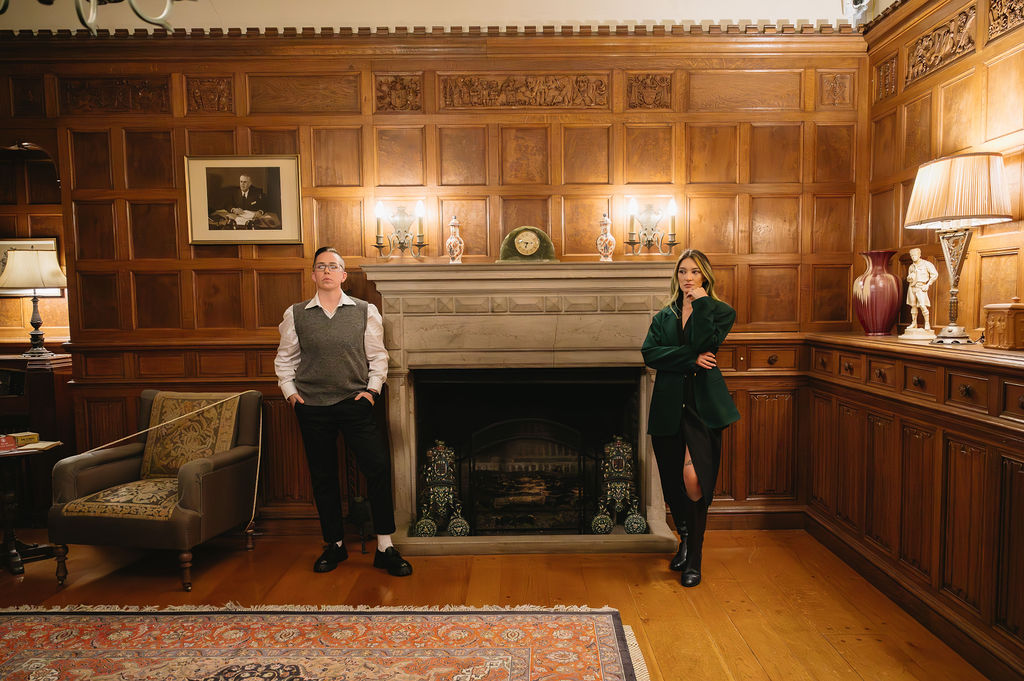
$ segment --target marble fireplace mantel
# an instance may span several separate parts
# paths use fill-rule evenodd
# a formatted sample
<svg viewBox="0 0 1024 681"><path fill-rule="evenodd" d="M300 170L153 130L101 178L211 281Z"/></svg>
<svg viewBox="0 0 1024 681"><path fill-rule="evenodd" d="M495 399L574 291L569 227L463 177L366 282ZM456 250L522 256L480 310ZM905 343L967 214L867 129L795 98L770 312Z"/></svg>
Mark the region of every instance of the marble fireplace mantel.
<svg viewBox="0 0 1024 681"><path fill-rule="evenodd" d="M651 318L667 297L672 261L631 263L463 264L362 264L362 269L381 295L387 347L390 355L388 413L393 462L396 518L401 536L415 519L416 479L415 369L488 368L643 367L640 348ZM544 535L402 538L403 551L414 554L537 552L598 552L672 551L675 539L665 521L665 506L648 437L642 437L637 452L640 494L652 532L646 535L625 535L619 526L613 535ZM639 424L645 424L653 376L650 370L642 373Z"/></svg>

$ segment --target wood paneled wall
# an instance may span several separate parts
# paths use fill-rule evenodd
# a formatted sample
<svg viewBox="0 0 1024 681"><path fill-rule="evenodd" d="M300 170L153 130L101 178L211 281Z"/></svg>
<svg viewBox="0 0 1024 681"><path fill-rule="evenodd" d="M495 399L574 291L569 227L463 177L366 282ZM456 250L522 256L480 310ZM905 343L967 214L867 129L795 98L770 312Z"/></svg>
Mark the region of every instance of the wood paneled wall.
<svg viewBox="0 0 1024 681"><path fill-rule="evenodd" d="M1024 292L1024 255L1021 251L1024 190L1024 34L1021 19L1024 4L1018 1L930 2L909 0L867 31L871 75L870 190L869 247L898 249L900 262L890 270L905 278L909 247L920 246L925 257L936 263L940 276L933 290L933 324L948 323L949 280L940 247L932 232L902 229L917 169L921 163L942 156L970 151L998 151L1004 154L1015 222L985 226L976 231L961 276L959 322L980 334L984 326L984 304L1003 303Z"/></svg>
<svg viewBox="0 0 1024 681"><path fill-rule="evenodd" d="M272 365L283 308L313 293L307 265L315 247L331 243L343 253L351 271L351 292L376 300L358 266L374 257L374 205L426 205L427 262L441 262L448 220L458 214L466 244L465 263L494 261L505 233L527 223L549 232L561 261L595 261L600 217L608 212L619 246L615 258L658 259L658 255L625 256L628 200L664 208L673 197L680 208L675 227L681 243L708 251L719 273L721 294L738 309L737 331L847 330L851 324L852 258L864 234L868 84L865 42L849 30L724 32L715 26L709 32L588 35L470 29L459 33L258 36L235 31L151 36L0 35L0 137L38 142L58 158L65 185L62 196L80 444L102 443L134 425L135 397L142 386L260 387L271 399L277 394ZM188 155L296 154L301 168L301 245L190 245L184 159ZM291 413L269 407L269 465L293 473L302 454ZM310 507L307 487L297 473L279 488L268 489L267 508Z"/></svg>

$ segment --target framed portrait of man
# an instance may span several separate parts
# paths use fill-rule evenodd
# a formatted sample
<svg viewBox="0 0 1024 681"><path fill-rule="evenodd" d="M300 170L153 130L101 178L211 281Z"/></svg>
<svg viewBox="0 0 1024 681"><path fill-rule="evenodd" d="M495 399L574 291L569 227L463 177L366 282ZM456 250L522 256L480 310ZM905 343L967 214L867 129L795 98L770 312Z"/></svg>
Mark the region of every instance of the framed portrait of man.
<svg viewBox="0 0 1024 681"><path fill-rule="evenodd" d="M300 179L297 156L211 156L207 157L186 157L190 243L301 243Z"/></svg>

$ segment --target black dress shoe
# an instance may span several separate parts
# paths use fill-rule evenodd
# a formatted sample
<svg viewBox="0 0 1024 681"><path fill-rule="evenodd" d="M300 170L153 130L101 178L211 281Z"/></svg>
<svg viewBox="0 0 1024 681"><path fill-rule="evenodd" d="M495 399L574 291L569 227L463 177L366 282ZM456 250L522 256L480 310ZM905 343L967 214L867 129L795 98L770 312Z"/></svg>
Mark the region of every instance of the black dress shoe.
<svg viewBox="0 0 1024 681"><path fill-rule="evenodd" d="M680 542L677 552L671 560L669 564L670 570L680 572L684 569L687 552L686 542L685 539Z"/></svg>
<svg viewBox="0 0 1024 681"><path fill-rule="evenodd" d="M403 558L395 547L391 546L382 552L378 550L375 553L373 564L375 568L385 569L390 575L399 577L412 575L412 568L410 563Z"/></svg>
<svg viewBox="0 0 1024 681"><path fill-rule="evenodd" d="M335 543L332 543L327 546L314 565L314 572L323 573L331 571L335 569L339 563L345 561L348 557L348 552L344 545L339 546Z"/></svg>

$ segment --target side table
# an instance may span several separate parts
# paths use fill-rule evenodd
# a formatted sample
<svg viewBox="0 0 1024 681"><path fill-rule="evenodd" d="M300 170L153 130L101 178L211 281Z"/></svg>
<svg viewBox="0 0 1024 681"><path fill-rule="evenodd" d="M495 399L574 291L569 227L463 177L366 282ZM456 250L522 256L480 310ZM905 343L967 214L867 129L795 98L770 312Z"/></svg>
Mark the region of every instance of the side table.
<svg viewBox="0 0 1024 681"><path fill-rule="evenodd" d="M44 559L54 557L54 547L50 545L26 544L18 540L15 534L15 524L17 501L17 484L21 462L35 454L53 449L62 445L60 441L42 441L11 450L0 451L0 489L2 493L4 524L3 549L3 563L10 574L19 575L24 573L24 562Z"/></svg>

